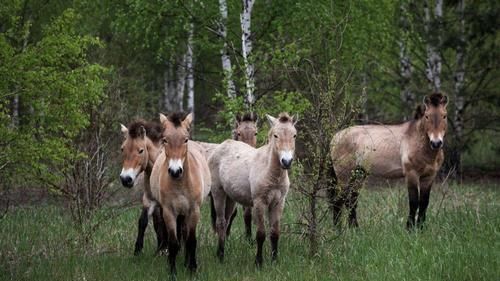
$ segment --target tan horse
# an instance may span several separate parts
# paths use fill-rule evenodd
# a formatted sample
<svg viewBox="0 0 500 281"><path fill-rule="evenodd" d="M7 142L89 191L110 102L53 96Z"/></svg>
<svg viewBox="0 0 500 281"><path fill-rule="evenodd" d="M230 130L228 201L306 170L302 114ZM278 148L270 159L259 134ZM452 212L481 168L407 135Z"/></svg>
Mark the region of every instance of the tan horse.
<svg viewBox="0 0 500 281"><path fill-rule="evenodd" d="M197 144L189 140L189 130L192 120L192 114L185 115L181 113L174 113L166 117L160 114L160 119L164 127L163 138L164 152L160 154L153 168L151 178L151 185L153 193L157 193L162 209L168 237L168 258L171 274L176 275L175 261L180 247L181 235L185 235L185 244L186 258L185 263L189 270L195 271L197 267L196 254L196 227L200 219L200 206L210 190L211 182L210 172L205 158L201 153L202 148Z"/></svg>
<svg viewBox="0 0 500 281"><path fill-rule="evenodd" d="M138 222L138 233L135 245L134 255L138 255L143 248L144 234L148 224L148 217L153 215L153 223L157 236L157 252L166 246L165 241L164 225L159 204L153 196L149 184L151 173L154 163L160 152L163 128L161 124L153 122L146 122L142 120L133 121L128 127L121 125L121 131L124 136L124 140L121 146L122 156L123 156L122 169L120 179L124 187L131 188L138 180L140 174L144 172L143 184L144 190L142 200L143 207L141 215Z"/></svg>
<svg viewBox="0 0 500 281"><path fill-rule="evenodd" d="M246 143L253 147L256 147L257 141L257 118L256 114L252 112L253 113L247 113L242 116L238 115L236 117L235 127L233 131L233 139L239 141ZM243 215L245 226L245 232L248 240L252 240L252 233L251 229L252 221L252 208L249 206L243 206L244 213ZM236 207L228 223L226 236L229 236L232 224L237 214L237 210ZM215 227L215 212L212 212L213 216L213 223Z"/></svg>
<svg viewBox="0 0 500 281"><path fill-rule="evenodd" d="M219 242L217 253L222 262L224 255L224 246L226 234L227 222L233 212L236 202L246 206L252 206L257 230L256 237L257 243L256 266L262 266L262 247L266 237L264 215L268 210L268 217L271 230L271 236L272 260L277 259L278 249L278 242L280 234L280 223L286 196L290 184L287 170L291 168L295 147L296 130L294 126L295 122L292 117L283 113L277 119L267 115L271 128L269 132L268 144L256 149L247 144L238 141L228 140L220 144L209 158L209 164L212 175L212 193L217 217L216 226Z"/></svg>
<svg viewBox="0 0 500 281"><path fill-rule="evenodd" d="M437 173L443 163L444 155L442 148L447 126L447 113L446 108L448 100L446 96L438 92L425 97L423 106L418 106L413 120L397 125L374 125L354 126L338 132L333 138L331 145L331 155L337 179L341 192L331 193L331 201L334 214L334 222L338 222L341 208L344 204L350 212L349 221L351 225L357 225L356 210L358 190L366 175L367 174L387 178L405 178L407 183L409 198L409 214L406 227L410 228L414 226L417 209L418 209L418 218L417 223L420 227L424 221L429 201L430 190Z"/></svg>

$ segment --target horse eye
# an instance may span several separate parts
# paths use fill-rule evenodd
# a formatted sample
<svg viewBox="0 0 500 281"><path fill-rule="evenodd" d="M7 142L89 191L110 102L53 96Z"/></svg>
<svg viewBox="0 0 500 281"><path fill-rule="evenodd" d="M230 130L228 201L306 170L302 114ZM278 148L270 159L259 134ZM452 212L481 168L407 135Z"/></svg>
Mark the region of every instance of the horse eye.
<svg viewBox="0 0 500 281"><path fill-rule="evenodd" d="M162 139L162 143L165 144L167 144L167 140L166 139Z"/></svg>
<svg viewBox="0 0 500 281"><path fill-rule="evenodd" d="M444 114L443 119L446 119L448 117L445 115Z"/></svg>
<svg viewBox="0 0 500 281"><path fill-rule="evenodd" d="M254 133L255 136L257 136L257 133Z"/></svg>
<svg viewBox="0 0 500 281"><path fill-rule="evenodd" d="M185 143L189 142L188 141L187 137L184 142Z"/></svg>
<svg viewBox="0 0 500 281"><path fill-rule="evenodd" d="M141 154L145 151L144 150L142 147L139 151L139 154Z"/></svg>
<svg viewBox="0 0 500 281"><path fill-rule="evenodd" d="M241 136L241 134L239 133L236 134L239 136Z"/></svg>
<svg viewBox="0 0 500 281"><path fill-rule="evenodd" d="M428 115L426 115L425 118L428 119L429 119Z"/></svg>
<svg viewBox="0 0 500 281"><path fill-rule="evenodd" d="M293 138L296 138L296 135L294 135Z"/></svg>
<svg viewBox="0 0 500 281"><path fill-rule="evenodd" d="M123 147L121 148L120 148L122 152L124 151Z"/></svg>
<svg viewBox="0 0 500 281"><path fill-rule="evenodd" d="M274 137L277 138L279 137L275 134Z"/></svg>

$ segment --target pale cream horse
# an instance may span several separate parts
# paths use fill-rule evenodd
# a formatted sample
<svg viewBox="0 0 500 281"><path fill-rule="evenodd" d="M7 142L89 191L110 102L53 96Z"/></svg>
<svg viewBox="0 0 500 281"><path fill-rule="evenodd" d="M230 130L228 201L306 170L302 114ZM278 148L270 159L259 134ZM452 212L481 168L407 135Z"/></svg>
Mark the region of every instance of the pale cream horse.
<svg viewBox="0 0 500 281"><path fill-rule="evenodd" d="M189 130L192 120L192 114L175 113L168 116L160 115L160 120L164 127L163 138L163 144L164 148L154 165L151 176L151 188L155 196L161 204L168 237L168 258L171 274L176 275L175 261L180 247L181 236L185 236L185 245L186 257L185 264L191 272L197 269L196 252L197 243L196 236L196 228L200 218L200 206L209 193L211 184L210 172L205 158L202 154L202 148L197 144L189 140Z"/></svg>
<svg viewBox="0 0 500 281"><path fill-rule="evenodd" d="M446 96L440 93L435 93L424 98L423 106L418 106L413 120L397 125L369 125L349 127L335 134L331 143L331 156L338 185L330 195L333 210L334 222L337 224L342 205L345 205L350 212L349 221L351 225L357 225L356 210L358 190L367 174L385 178L406 178L409 197L409 214L406 227L410 228L414 226L417 209L418 209L418 219L417 224L421 226L425 219L432 184L443 162L444 154L442 149L447 126L447 113L446 108L448 100Z"/></svg>
<svg viewBox="0 0 500 281"><path fill-rule="evenodd" d="M224 246L228 221L234 209L236 202L246 206L252 206L257 230L256 236L257 244L256 262L257 266L262 266L262 247L266 237L264 216L267 210L270 228L271 252L273 260L277 258L278 250L278 242L280 234L280 221L290 183L288 176L288 171L291 167L294 155L296 134L295 121L287 113L282 113L277 119L267 115L271 127L268 137L268 144L256 149L247 144L232 140L227 140L218 146L209 158L209 164L212 175L212 194L214 201L216 213L216 228L219 239L217 254L222 262L224 255Z"/></svg>
<svg viewBox="0 0 500 281"><path fill-rule="evenodd" d="M148 217L153 215L153 223L157 236L157 252L166 246L166 235L164 232L164 225L160 206L152 194L150 187L150 177L153 166L157 158L160 153L163 127L160 123L154 122L148 122L141 120L136 120L127 126L121 125L121 131L124 136L124 140L121 146L122 156L122 170L120 174L120 179L124 187L131 188L136 184L143 185L143 195L142 200L143 208L138 223L138 232L135 247L134 254L138 255L143 248L144 234L148 224ZM142 172L144 177L139 177Z"/></svg>

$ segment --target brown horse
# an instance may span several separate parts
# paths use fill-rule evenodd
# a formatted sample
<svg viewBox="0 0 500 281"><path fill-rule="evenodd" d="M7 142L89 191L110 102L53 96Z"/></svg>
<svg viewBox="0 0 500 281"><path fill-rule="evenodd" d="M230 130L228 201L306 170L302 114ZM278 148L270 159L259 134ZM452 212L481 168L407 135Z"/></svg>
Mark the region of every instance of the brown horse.
<svg viewBox="0 0 500 281"><path fill-rule="evenodd" d="M375 125L353 126L338 132L333 138L331 145L331 155L335 174L337 179L338 189L333 191L330 195L334 219L337 224L342 205L345 205L349 211L349 221L351 225L357 226L356 210L358 191L367 174L387 178L405 178L407 183L409 198L409 214L406 227L411 228L415 225L416 213L418 208L418 218L417 223L420 227L425 219L432 184L443 162L444 156L442 148L447 126L447 113L446 108L448 100L446 96L440 93L435 93L425 97L423 105L418 106L413 120L397 125Z"/></svg>
<svg viewBox="0 0 500 281"><path fill-rule="evenodd" d="M217 217L216 226L219 242L217 254L221 261L223 261L227 222L233 213L236 202L246 206L252 206L257 230L256 238L257 246L256 262L257 266L262 266L262 247L266 237L264 216L267 211L271 232L271 251L273 260L277 259L278 249L278 242L280 234L280 222L286 197L290 184L287 170L291 168L295 147L296 130L294 126L295 122L288 114L282 113L278 119L266 115L271 125L267 144L257 149L239 141L227 140L219 145L209 158L209 164L212 175L212 193Z"/></svg>
<svg viewBox="0 0 500 281"><path fill-rule="evenodd" d="M180 247L181 236L185 237L185 246L186 258L185 263L189 270L195 271L197 267L196 254L196 227L200 219L200 206L210 190L211 183L210 172L205 158L201 153L202 148L197 144L189 140L189 130L192 120L192 114L174 113L166 117L161 114L160 119L164 127L163 140L164 152L160 154L153 168L151 178L151 185L153 193L157 193L162 209L168 237L168 258L171 274L176 275L175 261Z"/></svg>
<svg viewBox="0 0 500 281"><path fill-rule="evenodd" d="M154 122L146 122L142 120L133 121L128 127L121 125L121 131L124 136L124 140L121 146L122 155L123 157L122 170L120 175L120 179L124 187L131 188L138 180L140 174L144 172L143 184L144 190L142 200L143 208L138 223L138 233L135 245L134 255L138 255L143 248L144 234L148 224L148 217L153 215L153 223L157 236L157 251L161 250L165 245L164 223L161 214L161 209L156 199L153 197L149 183L152 169L161 149L161 143L163 128L161 124Z"/></svg>

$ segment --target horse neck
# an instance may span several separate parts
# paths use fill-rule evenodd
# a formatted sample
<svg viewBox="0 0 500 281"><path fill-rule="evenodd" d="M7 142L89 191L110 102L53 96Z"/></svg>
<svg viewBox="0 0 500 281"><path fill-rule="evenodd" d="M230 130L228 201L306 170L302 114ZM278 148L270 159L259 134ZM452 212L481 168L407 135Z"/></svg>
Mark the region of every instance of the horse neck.
<svg viewBox="0 0 500 281"><path fill-rule="evenodd" d="M161 148L159 143L153 143L150 139L146 137L146 148L148 152L148 159L147 170L151 170L154 165L155 162L161 151Z"/></svg>
<svg viewBox="0 0 500 281"><path fill-rule="evenodd" d="M270 178L277 179L277 181L279 181L283 179L287 176L287 170L281 168L280 164L279 163L280 161L278 152L276 152L273 148L270 143L269 143L264 146L263 145L263 150L267 156L266 167L265 171Z"/></svg>

